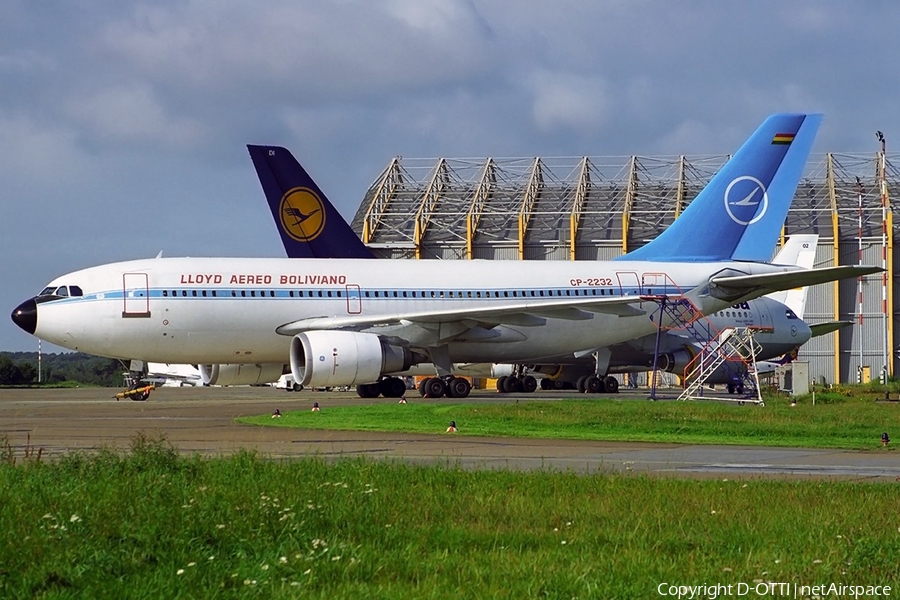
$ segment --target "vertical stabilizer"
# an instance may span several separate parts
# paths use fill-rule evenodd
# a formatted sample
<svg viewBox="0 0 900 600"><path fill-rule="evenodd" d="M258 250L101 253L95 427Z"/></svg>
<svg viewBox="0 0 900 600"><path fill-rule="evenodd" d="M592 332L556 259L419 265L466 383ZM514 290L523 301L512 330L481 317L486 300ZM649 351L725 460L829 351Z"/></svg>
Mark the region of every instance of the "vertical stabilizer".
<svg viewBox="0 0 900 600"><path fill-rule="evenodd" d="M373 258L373 254L366 247L308 174L287 149L281 147L248 145L248 149L286 251L289 258Z"/></svg>
<svg viewBox="0 0 900 600"><path fill-rule="evenodd" d="M789 237L781 251L776 255L772 262L778 264L799 266L805 269L812 269L814 265L818 239L818 234L796 234ZM804 286L770 294L765 296L786 305L801 319L804 317L808 286Z"/></svg>
<svg viewBox="0 0 900 600"><path fill-rule="evenodd" d="M642 247L619 258L626 260L671 261L691 261L695 262L737 260L765 262L770 260L821 120L821 114L777 114L768 118L702 190L678 219L654 240Z"/></svg>

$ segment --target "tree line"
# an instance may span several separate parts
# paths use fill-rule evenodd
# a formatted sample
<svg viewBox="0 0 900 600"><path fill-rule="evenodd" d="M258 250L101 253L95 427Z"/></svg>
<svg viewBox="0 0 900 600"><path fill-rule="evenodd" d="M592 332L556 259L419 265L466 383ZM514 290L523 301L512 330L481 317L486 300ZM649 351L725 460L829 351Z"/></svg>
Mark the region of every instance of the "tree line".
<svg viewBox="0 0 900 600"><path fill-rule="evenodd" d="M98 357L78 352L70 353L43 353L41 357L41 378L38 377L38 352L0 352L0 385L22 385L37 384L39 380L44 384L55 384L69 382L110 387L119 387L123 385L123 373L128 370L119 360Z"/></svg>

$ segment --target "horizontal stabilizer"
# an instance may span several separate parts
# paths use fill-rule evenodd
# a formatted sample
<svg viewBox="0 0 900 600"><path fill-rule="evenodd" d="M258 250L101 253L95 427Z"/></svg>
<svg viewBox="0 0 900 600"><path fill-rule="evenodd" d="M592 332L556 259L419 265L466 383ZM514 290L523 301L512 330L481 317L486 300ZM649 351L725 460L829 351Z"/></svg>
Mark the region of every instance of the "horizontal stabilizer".
<svg viewBox="0 0 900 600"><path fill-rule="evenodd" d="M833 321L835 322L819 323L821 324L810 325L811 337L818 337L838 330L839 329L853 325L853 321Z"/></svg>
<svg viewBox="0 0 900 600"><path fill-rule="evenodd" d="M733 300L749 294L763 295L769 293L792 288L863 276L882 271L881 267L855 265L806 270L795 270L783 272L753 275L748 275L717 277L710 280L710 292L712 296L725 300Z"/></svg>

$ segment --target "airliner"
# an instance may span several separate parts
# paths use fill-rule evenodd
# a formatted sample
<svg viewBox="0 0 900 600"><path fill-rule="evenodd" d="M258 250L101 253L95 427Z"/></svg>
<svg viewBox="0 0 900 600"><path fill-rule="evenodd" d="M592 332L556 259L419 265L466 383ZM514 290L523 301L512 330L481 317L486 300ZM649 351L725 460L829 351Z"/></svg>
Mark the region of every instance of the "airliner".
<svg viewBox="0 0 900 600"><path fill-rule="evenodd" d="M440 376L430 380L429 396L467 396L469 381L450 377L452 363L503 362L522 364L560 364L595 354L598 378L604 371L602 348L652 334L692 315L709 314L775 291L878 272L878 267L846 266L807 270L769 262L822 115L784 113L767 118L671 226L650 243L613 261L551 263L529 262L340 259L158 258L105 264L54 278L39 294L13 309L12 320L28 333L61 346L101 356L157 362L255 365L249 369L279 371L288 362L295 380L305 386L355 385L377 393L382 382L418 363L433 362ZM321 234L324 208L313 189L289 190L293 207L311 216L298 224L296 236L310 238ZM279 149L271 148L266 156L276 165L280 159ZM659 310L664 304L676 309L679 319Z"/></svg>
<svg viewBox="0 0 900 600"><path fill-rule="evenodd" d="M698 340L682 329L667 330L660 336L651 335L611 347L606 373L647 371L653 367L680 375L709 339L728 327L759 327L756 340L760 345L759 360L768 360L794 352L811 337L810 327L802 321L806 287L778 293L778 299L765 297L738 304L709 316L704 337ZM248 150L288 258L336 258L342 256L375 258L301 164L284 148L248 145ZM453 374L496 377L500 393L534 392L538 386L538 380L526 371L538 374L542 388L573 388L579 391L617 392L619 382L612 374L592 382L596 369L592 356L579 361L562 364L517 365L490 363L452 364ZM299 190L310 190L321 202L328 217L321 235L311 238L297 235L294 217L300 210L293 206L307 195ZM774 259L776 263L812 268L818 235L793 235ZM736 365L727 362L707 378L710 383L732 384L736 376ZM423 363L403 374L435 376L434 366L429 363ZM214 372L211 366L203 366L206 381L214 385L218 379L208 379ZM228 372L228 366L219 365L219 372ZM422 393L428 384L426 379L420 383ZM791 307L783 304L791 294ZM402 394L404 390L397 385L396 394ZM393 391L385 386L384 393Z"/></svg>

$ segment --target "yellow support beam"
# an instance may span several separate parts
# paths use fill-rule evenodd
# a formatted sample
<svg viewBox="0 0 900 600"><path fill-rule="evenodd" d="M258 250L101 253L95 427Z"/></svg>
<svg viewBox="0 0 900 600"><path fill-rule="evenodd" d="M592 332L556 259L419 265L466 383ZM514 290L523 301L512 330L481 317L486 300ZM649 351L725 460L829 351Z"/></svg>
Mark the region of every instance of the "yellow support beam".
<svg viewBox="0 0 900 600"><path fill-rule="evenodd" d="M887 271L886 275L888 283L887 291L888 313L888 338L890 345L889 351L890 359L888 365L888 376L893 377L894 367L894 353L893 348L895 347L894 326L894 312L893 289L894 276L893 255L893 234L892 211L889 207L887 214Z"/></svg>
<svg viewBox="0 0 900 600"><path fill-rule="evenodd" d="M473 242L476 231L487 202L491 195L493 188L496 183L496 165L492 158L488 158L483 168L482 173L467 214L466 225L466 243L467 259L473 259Z"/></svg>
<svg viewBox="0 0 900 600"><path fill-rule="evenodd" d="M677 219L683 210L684 200L686 189L685 173L686 171L686 157L682 154L679 159L678 177L674 213L674 218Z"/></svg>
<svg viewBox="0 0 900 600"><path fill-rule="evenodd" d="M637 188L637 157L632 155L631 160L630 171L622 217L622 254L628 253L628 234L632 210Z"/></svg>
<svg viewBox="0 0 900 600"><path fill-rule="evenodd" d="M580 224L581 217L585 203L589 195L591 186L590 171L590 162L587 157L583 157L581 164L579 178L574 197L573 202L572 210L570 214L570 260L576 260L576 244L578 228Z"/></svg>
<svg viewBox="0 0 900 600"><path fill-rule="evenodd" d="M374 193L371 201L366 211L363 223L362 240L365 245L371 242L383 216L386 212L389 204L393 198L399 185L402 181L402 177L399 164L399 158L394 158L384 172Z"/></svg>
<svg viewBox="0 0 900 600"><path fill-rule="evenodd" d="M442 157L435 166L432 177L427 187L420 205L415 217L414 235L415 255L417 259L421 258L422 242L435 209L445 188L449 182L449 173L446 160Z"/></svg>
<svg viewBox="0 0 900 600"><path fill-rule="evenodd" d="M840 233L838 217L833 161L833 155L829 152L826 156L826 179L831 207L833 243L833 266L840 266ZM841 383L840 358L841 349L840 338L840 329L834 331L834 363L835 383ZM833 298L833 318L835 322L840 321L840 293L839 281L832 282Z"/></svg>
<svg viewBox="0 0 900 600"><path fill-rule="evenodd" d="M525 236L535 203L539 197L543 186L542 164L540 158L535 158L527 186L524 194L522 203L518 217L518 251L519 259L523 260L525 256L524 248L525 242Z"/></svg>

